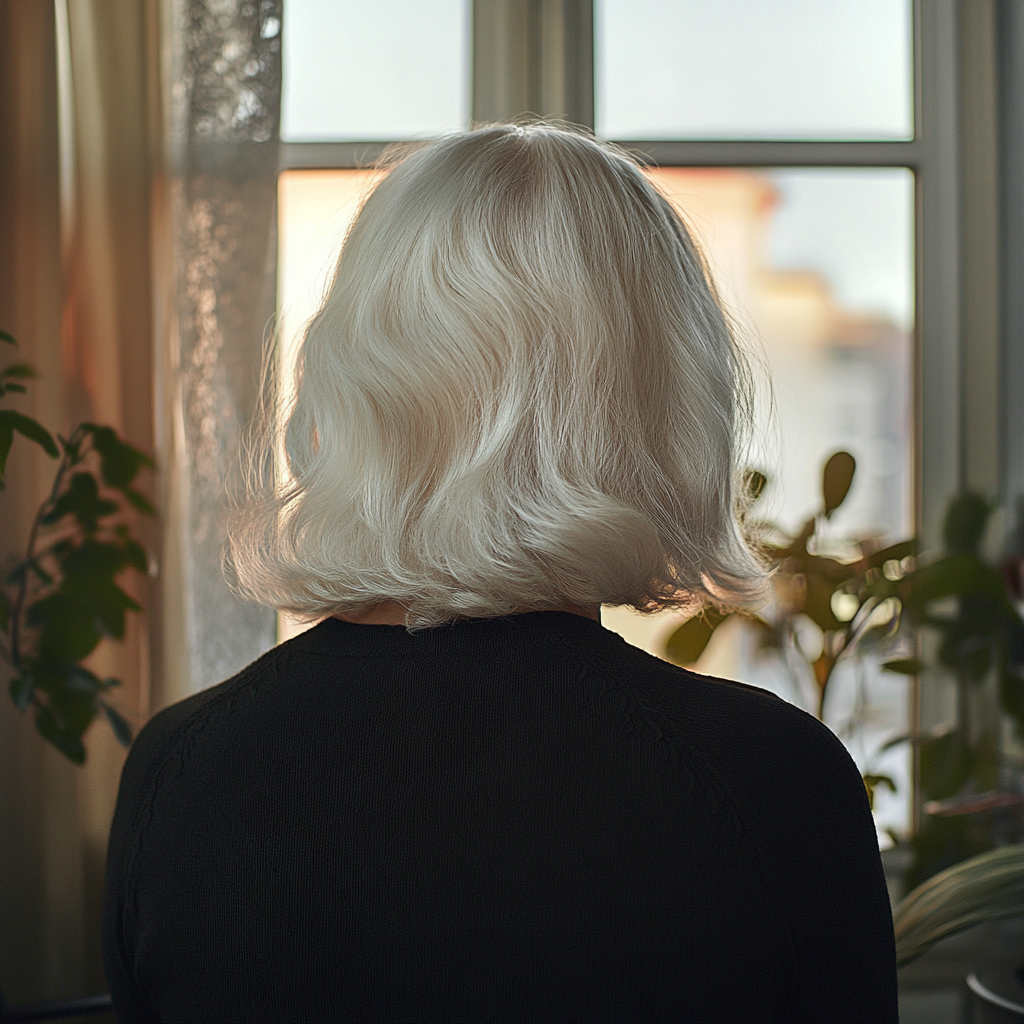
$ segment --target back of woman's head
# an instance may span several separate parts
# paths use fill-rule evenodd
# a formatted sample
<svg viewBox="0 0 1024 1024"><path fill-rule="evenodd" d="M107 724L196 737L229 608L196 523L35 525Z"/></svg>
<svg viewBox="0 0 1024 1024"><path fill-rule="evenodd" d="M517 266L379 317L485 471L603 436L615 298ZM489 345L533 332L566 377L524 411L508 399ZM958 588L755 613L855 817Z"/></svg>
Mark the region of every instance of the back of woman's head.
<svg viewBox="0 0 1024 1024"><path fill-rule="evenodd" d="M231 562L242 594L308 618L361 610L389 598L406 606L410 625L430 625L463 616L491 616L561 605L626 604L645 611L712 597L719 602L743 601L761 589L764 575L741 537L736 518L736 432L744 413L743 376L735 344L686 228L629 157L582 134L540 125L487 127L424 146L393 167L366 201L346 240L329 294L308 329L301 351L296 396L281 443L269 435L254 454L250 496L232 523ZM284 466L267 457L284 449Z"/></svg>

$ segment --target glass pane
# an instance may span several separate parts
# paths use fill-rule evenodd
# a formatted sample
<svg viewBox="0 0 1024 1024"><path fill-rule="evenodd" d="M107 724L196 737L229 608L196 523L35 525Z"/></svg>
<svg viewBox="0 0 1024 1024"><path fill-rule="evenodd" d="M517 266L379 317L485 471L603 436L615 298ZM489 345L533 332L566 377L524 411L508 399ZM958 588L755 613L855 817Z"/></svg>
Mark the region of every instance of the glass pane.
<svg viewBox="0 0 1024 1024"><path fill-rule="evenodd" d="M828 455L843 448L856 456L857 470L849 497L824 528L824 553L843 557L849 541L875 540L880 546L912 535L912 337L914 314L914 182L906 169L787 169L759 171L731 168L660 168L649 173L681 213L705 252L714 280L741 333L771 376L771 403L763 401L753 448L746 463L766 473L769 482L756 513L792 534L821 508L821 472ZM911 764L906 743L882 752L884 742L907 731L907 679L880 670L880 662L910 653L883 649L839 662L829 687L824 719L846 743L862 770L893 777L898 791L876 790L875 807L879 829L907 830ZM696 666L697 670L762 686L814 713L818 691L808 664L759 646L756 632L737 620L717 633ZM667 638L684 618L675 612L645 618L621 609L605 609L603 621L633 643L663 657Z"/></svg>
<svg viewBox="0 0 1024 1024"><path fill-rule="evenodd" d="M880 140L912 138L912 0L596 0L595 98L598 134L612 139L651 140L677 139Z"/></svg>
<svg viewBox="0 0 1024 1024"><path fill-rule="evenodd" d="M279 345L284 381L288 380L298 345L307 323L317 311L329 286L345 235L363 200L381 175L376 170L345 170L311 171L300 170L281 173L279 178L278 321Z"/></svg>
<svg viewBox="0 0 1024 1024"><path fill-rule="evenodd" d="M378 0L374 4L347 0L302 0L288 4L283 34L284 55L281 136L285 141L385 141L430 136L466 128L469 116L469 0Z"/></svg>
<svg viewBox="0 0 1024 1024"><path fill-rule="evenodd" d="M282 173L279 178L278 197L278 348L282 384L290 386L297 350L307 324L317 311L329 287L344 238L364 198L379 178L379 172L372 170L339 170L317 171L296 170ZM284 613L278 613L278 640L283 641L308 628ZM286 404L290 396L286 393L281 397Z"/></svg>

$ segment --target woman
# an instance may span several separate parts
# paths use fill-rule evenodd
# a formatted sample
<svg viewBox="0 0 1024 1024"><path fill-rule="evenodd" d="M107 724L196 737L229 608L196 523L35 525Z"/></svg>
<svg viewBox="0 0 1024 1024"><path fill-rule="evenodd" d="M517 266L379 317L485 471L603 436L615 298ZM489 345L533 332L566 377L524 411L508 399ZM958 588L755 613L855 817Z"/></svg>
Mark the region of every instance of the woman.
<svg viewBox="0 0 1024 1024"><path fill-rule="evenodd" d="M257 454L251 499L233 524L231 561L240 592L320 624L263 657L233 679L161 712L138 737L125 768L110 844L104 950L120 1021L896 1021L895 966L889 906L864 785L840 742L816 720L766 692L677 669L630 647L598 624L601 603L649 611L707 600L741 604L762 592L765 577L737 527L736 450L745 404L740 358L699 256L678 216L625 154L582 135L547 126L496 126L448 138L410 154L373 191L350 233L327 298L304 338L297 393L283 439L268 437Z"/></svg>

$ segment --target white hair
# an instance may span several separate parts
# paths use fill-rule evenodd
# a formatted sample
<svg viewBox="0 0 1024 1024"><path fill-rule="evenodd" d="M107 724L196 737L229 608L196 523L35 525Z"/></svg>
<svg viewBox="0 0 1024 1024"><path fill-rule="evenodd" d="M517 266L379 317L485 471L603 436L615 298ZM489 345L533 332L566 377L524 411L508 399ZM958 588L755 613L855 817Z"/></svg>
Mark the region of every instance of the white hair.
<svg viewBox="0 0 1024 1024"><path fill-rule="evenodd" d="M744 364L700 256L680 218L628 155L587 135L542 124L487 126L421 147L392 167L366 201L346 240L327 297L306 332L299 360L294 404L284 415L269 408L249 457L248 495L231 522L229 563L241 594L307 619L361 611L388 599L401 603L411 627L564 605L624 604L645 612L702 601L739 604L763 592L765 572L743 538L738 519L737 432L750 414Z"/></svg>

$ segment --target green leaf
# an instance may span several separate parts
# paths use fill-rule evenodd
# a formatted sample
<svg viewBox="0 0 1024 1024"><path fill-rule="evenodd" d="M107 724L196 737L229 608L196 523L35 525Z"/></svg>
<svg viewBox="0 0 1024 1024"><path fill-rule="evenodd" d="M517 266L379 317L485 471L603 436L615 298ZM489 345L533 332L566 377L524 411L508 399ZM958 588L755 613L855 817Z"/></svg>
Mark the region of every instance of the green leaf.
<svg viewBox="0 0 1024 1024"><path fill-rule="evenodd" d="M36 371L28 364L11 364L0 371L0 380L15 379L33 379L38 377Z"/></svg>
<svg viewBox="0 0 1024 1024"><path fill-rule="evenodd" d="M863 774L864 783L874 788L881 785L887 788L893 793L897 792L897 787L895 782L889 775L875 774Z"/></svg>
<svg viewBox="0 0 1024 1024"><path fill-rule="evenodd" d="M27 389L23 385L14 383L0 383L0 396L7 393L27 394Z"/></svg>
<svg viewBox="0 0 1024 1024"><path fill-rule="evenodd" d="M130 746L133 738L133 730L125 718L111 706L105 702L101 702L101 707L112 729L117 740L126 748Z"/></svg>
<svg viewBox="0 0 1024 1024"><path fill-rule="evenodd" d="M79 460L81 445L81 440L65 439L62 435L57 434L58 441L64 454L70 458L73 464L77 464Z"/></svg>
<svg viewBox="0 0 1024 1024"><path fill-rule="evenodd" d="M117 544L91 538L67 549L59 556L61 560L61 569L65 577L66 589L79 589L84 585L87 589L97 583L112 580L123 568L127 561L124 549Z"/></svg>
<svg viewBox="0 0 1024 1024"><path fill-rule="evenodd" d="M886 671L902 675L913 676L919 675L924 669L924 664L918 659L911 658L909 659L898 659L886 662L881 665L881 668Z"/></svg>
<svg viewBox="0 0 1024 1024"><path fill-rule="evenodd" d="M153 467L154 463L149 456L120 439L112 427L83 424L91 432L94 447L101 457L101 475L108 486L123 490L129 486L142 467Z"/></svg>
<svg viewBox="0 0 1024 1024"><path fill-rule="evenodd" d="M873 810L874 803L875 791L880 786L885 786L893 793L897 792L897 786L893 779L887 775L866 773L861 777L868 793L869 803Z"/></svg>
<svg viewBox="0 0 1024 1024"><path fill-rule="evenodd" d="M729 615L709 606L685 622L671 634L666 643L665 652L668 659L675 664L686 667L694 664L703 652L715 631Z"/></svg>
<svg viewBox="0 0 1024 1024"><path fill-rule="evenodd" d="M36 576L44 586L49 586L53 584L54 580L51 574L45 570L36 558L29 561L27 566Z"/></svg>
<svg viewBox="0 0 1024 1024"><path fill-rule="evenodd" d="M916 542L912 539L894 544L879 550L868 556L861 564L863 568L879 568L889 561L900 561L916 553Z"/></svg>
<svg viewBox="0 0 1024 1024"><path fill-rule="evenodd" d="M10 409L0 410L0 423L6 423L15 431L39 445L52 457L57 457L59 453L56 443L46 428L30 417Z"/></svg>
<svg viewBox="0 0 1024 1024"><path fill-rule="evenodd" d="M46 673L46 685L36 689L43 689L49 698L49 706L60 727L81 736L95 718L98 710L95 693L87 693L69 684L69 677L74 666L40 666Z"/></svg>
<svg viewBox="0 0 1024 1024"><path fill-rule="evenodd" d="M13 424L3 419L0 419L0 481L2 481L5 473L7 459L13 442L14 429Z"/></svg>
<svg viewBox="0 0 1024 1024"><path fill-rule="evenodd" d="M124 546L124 552L126 563L135 568L142 573L148 573L149 569L149 560L146 551L140 544L133 540L127 540Z"/></svg>
<svg viewBox="0 0 1024 1024"><path fill-rule="evenodd" d="M856 462L852 455L844 451L838 451L830 457L823 470L822 489L825 517L830 516L843 502L847 496L855 474Z"/></svg>
<svg viewBox="0 0 1024 1024"><path fill-rule="evenodd" d="M903 733L890 738L879 748L879 753L884 752L904 743L917 741L915 740L918 738L909 733Z"/></svg>
<svg viewBox="0 0 1024 1024"><path fill-rule="evenodd" d="M68 488L57 498L50 510L42 519L43 525L52 525L68 514L72 514L87 533L93 533L97 529L99 520L118 511L118 503L100 497L97 482L90 472L80 472L74 474Z"/></svg>
<svg viewBox="0 0 1024 1024"><path fill-rule="evenodd" d="M114 582L114 578L138 553L114 544L88 539L67 555L61 563L63 578L60 589L61 594L92 614L107 635L120 639L124 634L126 610L139 611L142 607Z"/></svg>
<svg viewBox="0 0 1024 1024"><path fill-rule="evenodd" d="M41 658L58 663L75 663L84 658L96 648L103 636L96 613L90 606L74 600L63 593L59 592L40 598L27 609L26 619L30 626L39 627L38 649Z"/></svg>
<svg viewBox="0 0 1024 1024"><path fill-rule="evenodd" d="M1019 915L1024 902L1024 846L1010 845L1000 847L960 863L935 875L909 893L895 909L893 918L897 947L897 962L900 967L917 958L939 940L982 923Z"/></svg>
<svg viewBox="0 0 1024 1024"><path fill-rule="evenodd" d="M971 750L959 731L953 730L941 734L922 737L920 743L920 764L921 796L928 800L941 800L957 794L971 774L974 758Z"/></svg>
<svg viewBox="0 0 1024 1024"><path fill-rule="evenodd" d="M130 504L138 511L144 515L153 517L156 513L156 509L145 495L133 489L125 489L123 493Z"/></svg>
<svg viewBox="0 0 1024 1024"><path fill-rule="evenodd" d="M6 331L0 330L0 341L10 344L16 348L18 347L18 343L12 335Z"/></svg>
<svg viewBox="0 0 1024 1024"><path fill-rule="evenodd" d="M1001 574L970 553L951 556L921 567L903 578L896 586L899 597L908 608L922 610L928 605L949 597L960 597L970 594L985 594L997 600L1001 607L1005 599L1005 583Z"/></svg>
<svg viewBox="0 0 1024 1024"><path fill-rule="evenodd" d="M41 735L66 756L75 764L81 765L85 762L86 754L81 735L59 724L53 712L48 708L42 708L36 715L36 726Z"/></svg>
<svg viewBox="0 0 1024 1024"><path fill-rule="evenodd" d="M78 664L67 667L64 683L64 688L69 692L84 694L93 697L103 689L103 682L92 672Z"/></svg>
<svg viewBox="0 0 1024 1024"><path fill-rule="evenodd" d="M23 674L11 680L9 686L9 691L14 704L20 712L24 712L30 705L34 690L34 683L31 675Z"/></svg>

